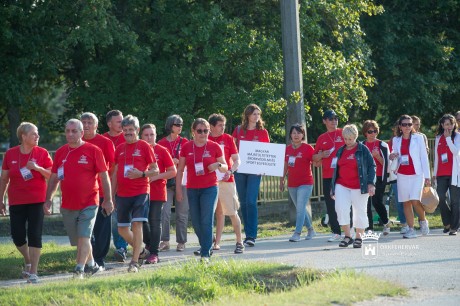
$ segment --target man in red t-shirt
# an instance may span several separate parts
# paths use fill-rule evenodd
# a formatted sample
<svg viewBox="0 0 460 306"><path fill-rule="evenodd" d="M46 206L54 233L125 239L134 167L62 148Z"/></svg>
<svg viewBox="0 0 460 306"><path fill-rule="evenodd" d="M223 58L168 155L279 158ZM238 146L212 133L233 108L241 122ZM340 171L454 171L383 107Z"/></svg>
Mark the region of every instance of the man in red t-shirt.
<svg viewBox="0 0 460 306"><path fill-rule="evenodd" d="M92 247L92 252L95 262L97 263L101 270L105 270L105 263L104 261L110 248L111 232L111 218L102 207L99 207L91 239ZM114 161L114 157L115 149L112 141L105 137L97 134L98 123L98 119L95 114L88 112L81 114L80 119L83 124L84 133L83 140L100 148L104 156L107 168L110 176ZM101 183L100 178L98 178L100 203L102 203L104 198L104 193L101 187Z"/></svg>
<svg viewBox="0 0 460 306"><path fill-rule="evenodd" d="M323 190L324 198L326 203L327 213L329 220L329 224L331 228L332 234L328 241L330 242L341 241L341 229L338 222L335 207L335 202L331 197L331 185L334 168L336 168L337 162L336 154L339 148L345 144L342 135L342 129L338 129L338 117L334 110L326 110L323 115L323 123L326 126L327 132L320 135L316 141L315 150L315 155L313 155L313 161L317 166L320 162L322 166Z"/></svg>
<svg viewBox="0 0 460 306"><path fill-rule="evenodd" d="M115 196L115 202L118 215L118 229L119 233L133 248L133 256L128 268L128 272L138 272L139 266L138 262L148 257L149 253L145 248L142 248L143 233L142 228L143 222L148 222L149 195L150 187L149 178L158 175L159 171L152 147L146 141L138 139L139 129L139 123L138 118L128 114L122 121L122 126L124 137L126 142L116 148L115 155L115 163L112 176L112 192Z"/></svg>
<svg viewBox="0 0 460 306"><path fill-rule="evenodd" d="M109 131L102 135L110 139L113 143L115 148L119 145L126 142L124 136L122 132L121 123L123 119L122 111L117 110L110 110L106 115L106 121ZM127 258L127 251L128 243L122 238L118 232L117 212L118 211L114 210L111 217L112 225L112 231L113 241L116 251L115 249L114 255L117 261L124 262Z"/></svg>
<svg viewBox="0 0 460 306"><path fill-rule="evenodd" d="M67 144L59 148L56 152L46 195L46 201L44 205L45 214L50 214L50 208L52 204L52 199L60 182L62 195L61 212L64 224L72 246L77 246L77 265L74 272L76 278L83 278L85 272L93 274L99 271L99 267L94 261L90 239L93 229L99 202L99 187L97 180L99 176L105 196L101 207L109 214L113 211L113 205L111 195L111 189L107 166L102 151L97 147L82 140L83 134L83 126L80 120L72 119L66 122L65 132Z"/></svg>

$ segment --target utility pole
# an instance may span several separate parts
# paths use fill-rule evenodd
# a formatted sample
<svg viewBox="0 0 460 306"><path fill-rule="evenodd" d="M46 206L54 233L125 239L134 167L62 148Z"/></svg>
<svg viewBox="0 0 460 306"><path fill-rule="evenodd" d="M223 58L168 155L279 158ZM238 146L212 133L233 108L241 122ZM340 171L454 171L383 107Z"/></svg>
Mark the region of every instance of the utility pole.
<svg viewBox="0 0 460 306"><path fill-rule="evenodd" d="M284 74L283 91L284 98L287 100L286 128L286 142L289 143L290 139L288 134L291 126L296 123L303 125L306 132L305 110L303 96L303 87L301 57L300 37L299 14L299 10L300 6L298 0L280 0L281 12L282 45L283 53L283 70ZM295 223L296 217L296 209L290 197L288 195L289 203L289 218L291 223ZM300 95L300 101L291 101L291 96L293 92L298 92ZM307 207L311 209L311 205Z"/></svg>

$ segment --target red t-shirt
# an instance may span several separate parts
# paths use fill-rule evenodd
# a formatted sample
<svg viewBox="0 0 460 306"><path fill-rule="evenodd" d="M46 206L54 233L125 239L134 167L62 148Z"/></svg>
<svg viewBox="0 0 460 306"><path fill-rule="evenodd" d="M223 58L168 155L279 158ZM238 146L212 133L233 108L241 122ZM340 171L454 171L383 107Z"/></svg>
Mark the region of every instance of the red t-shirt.
<svg viewBox="0 0 460 306"><path fill-rule="evenodd" d="M288 163L288 187L298 187L302 185L313 185L313 179L311 166L312 164L312 157L314 153L314 149L310 144L303 143L296 149L293 148L292 144L286 147L285 163ZM290 166L290 159L291 155L294 159L294 164Z"/></svg>
<svg viewBox="0 0 460 306"><path fill-rule="evenodd" d="M450 176L452 175L453 163L453 155L448 146L444 135L442 135L439 140L438 145L437 149L436 147L436 152L438 160L437 171L436 176ZM444 156L447 157L447 162L443 162L442 155L444 154L448 154Z"/></svg>
<svg viewBox="0 0 460 306"><path fill-rule="evenodd" d="M348 188L353 189L360 189L360 185L358 167L356 158L355 154L357 151L357 146L349 151L345 147L340 158L337 163L338 167L338 174L337 178L336 183Z"/></svg>
<svg viewBox="0 0 460 306"><path fill-rule="evenodd" d="M181 157L186 157L187 177L187 188L206 188L218 185L217 178L215 171L209 171L208 166L213 163L217 162L217 158L224 156L221 149L218 144L210 140L208 140L205 146L199 147L194 144L193 140L184 145L181 151ZM200 163L203 162L203 167L204 173L201 175L197 175L196 172L195 163Z"/></svg>
<svg viewBox="0 0 460 306"><path fill-rule="evenodd" d="M333 132L327 132L320 135L317 140L315 147L315 154L319 154L319 151L333 150L329 157L322 159L322 175L323 179L326 178L332 178L334 170L331 166L332 161L335 156L336 158L337 151L340 147L344 145L344 141L342 135L342 129L338 129Z"/></svg>
<svg viewBox="0 0 460 306"><path fill-rule="evenodd" d="M157 144L153 149L155 158L157 162L159 169L159 173L165 173L167 168L174 166L174 164L171 156L166 148L162 146ZM166 179L160 179L154 181L150 183L150 201L159 201L164 202L167 200L167 196Z"/></svg>
<svg viewBox="0 0 460 306"><path fill-rule="evenodd" d="M90 206L99 204L98 184L97 181L98 173L108 171L102 151L97 147L86 142L77 148L70 148L67 144L59 148L56 152L52 169L52 173L58 173L58 168L63 166L64 170L64 179L60 181L62 194L62 208L73 210L80 210Z"/></svg>
<svg viewBox="0 0 460 306"><path fill-rule="evenodd" d="M175 141L169 141L166 136L156 143L166 148L170 154L172 158L174 158L179 159L180 155L180 152L183 147L188 141L188 139L184 137L179 136ZM180 148L179 146L180 143Z"/></svg>
<svg viewBox="0 0 460 306"><path fill-rule="evenodd" d="M148 143L143 140L139 140L134 143L125 143L118 146L115 151L115 162L118 166L117 177L117 190L116 195L124 197L131 197L149 193L150 186L148 177L132 179L130 179L124 176L126 165L126 170L131 166L141 171L148 171L149 165L156 161L152 147Z"/></svg>
<svg viewBox="0 0 460 306"><path fill-rule="evenodd" d="M101 149L105 159L107 167L109 171L114 163L114 159L115 149L113 142L107 138L98 134L97 134L91 139L83 139L83 140L96 146ZM99 197L104 198L104 195L101 180L98 176L99 193Z"/></svg>
<svg viewBox="0 0 460 306"><path fill-rule="evenodd" d="M406 175L414 175L416 174L415 169L413 165L413 161L410 155L409 147L410 143L410 141L411 140L402 138L400 153L400 165L398 169L398 173ZM403 156L408 154L409 158L409 164L407 165L403 165L402 162L402 156Z"/></svg>
<svg viewBox="0 0 460 306"><path fill-rule="evenodd" d="M233 132L232 136L237 139L237 142L242 141L240 140L247 141L251 141L266 142L266 143L270 142L269 136L267 131L266 129L260 130L256 129L250 130L245 130L244 131L242 127L240 127L238 132L238 126Z"/></svg>
<svg viewBox="0 0 460 306"><path fill-rule="evenodd" d="M231 159L231 155L235 154L239 154L235 143L232 136L225 133L218 137L213 137L209 134L208 138L213 141L220 145L221 148L223 148L225 160L228 166L229 170L233 164L233 160ZM226 182L234 182L234 177L232 174Z"/></svg>
<svg viewBox="0 0 460 306"><path fill-rule="evenodd" d="M372 155L372 153L375 149L376 150L380 153L378 154L383 157L381 152L380 149L380 145L381 141L379 140L377 140L371 143L366 141L365 140L365 144L369 150ZM382 177L383 170L383 166L377 158L373 157L376 165L376 176L378 177Z"/></svg>
<svg viewBox="0 0 460 306"><path fill-rule="evenodd" d="M9 171L8 200L10 206L14 205L40 203L45 202L46 192L46 180L38 171L30 170L32 174L32 178L26 181L21 174L20 168L25 167L29 160L35 162L37 165L46 169L51 168L53 163L51 158L47 150L41 147L35 146L29 154L24 154L20 153L20 146L16 146L8 150L5 154L2 166L2 170L6 170Z"/></svg>
<svg viewBox="0 0 460 306"><path fill-rule="evenodd" d="M112 136L107 132L102 135L103 136L111 140L114 145L115 149L118 145L125 143L126 141L124 137L123 133L121 133L117 136Z"/></svg>

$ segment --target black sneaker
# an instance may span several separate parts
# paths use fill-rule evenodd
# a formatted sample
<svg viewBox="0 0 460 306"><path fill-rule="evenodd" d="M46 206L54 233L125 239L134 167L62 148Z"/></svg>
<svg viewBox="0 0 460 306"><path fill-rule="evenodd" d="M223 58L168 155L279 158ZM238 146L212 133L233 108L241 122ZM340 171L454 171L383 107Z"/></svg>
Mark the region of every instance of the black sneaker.
<svg viewBox="0 0 460 306"><path fill-rule="evenodd" d="M88 265L85 265L84 272L87 276L91 276L101 271L101 267L96 263L95 262L93 267L89 267Z"/></svg>
<svg viewBox="0 0 460 306"><path fill-rule="evenodd" d="M448 227L444 227L443 232L444 234L445 232L445 234L450 232L450 226Z"/></svg>
<svg viewBox="0 0 460 306"><path fill-rule="evenodd" d="M80 268L81 267L76 267L73 273L73 278L76 279L84 279L85 272L84 269Z"/></svg>
<svg viewBox="0 0 460 306"><path fill-rule="evenodd" d="M120 248L115 250L114 255L115 259L119 262L125 262L127 258L127 252L124 248Z"/></svg>
<svg viewBox="0 0 460 306"><path fill-rule="evenodd" d="M246 238L244 242L244 245L250 247L254 247L255 245L255 239L253 238Z"/></svg>
<svg viewBox="0 0 460 306"><path fill-rule="evenodd" d="M236 243L236 247L234 251L235 254L239 254L243 253L245 248L243 244L241 243Z"/></svg>
<svg viewBox="0 0 460 306"><path fill-rule="evenodd" d="M201 248L198 249L193 252L193 254L196 256L200 256L201 254Z"/></svg>

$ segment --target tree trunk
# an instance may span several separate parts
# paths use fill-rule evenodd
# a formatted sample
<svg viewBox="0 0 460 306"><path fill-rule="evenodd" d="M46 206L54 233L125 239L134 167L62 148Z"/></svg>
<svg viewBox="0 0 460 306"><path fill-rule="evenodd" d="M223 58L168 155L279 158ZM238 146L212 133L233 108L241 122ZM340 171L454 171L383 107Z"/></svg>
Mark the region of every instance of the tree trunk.
<svg viewBox="0 0 460 306"><path fill-rule="evenodd" d="M9 141L10 148L15 146L19 144L19 141L16 134L17 128L19 126L20 122L20 115L19 108L15 105L10 105L7 112L8 122L8 128L10 136Z"/></svg>

